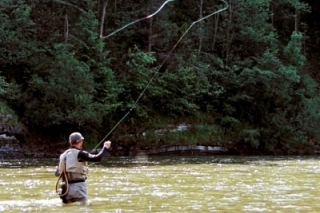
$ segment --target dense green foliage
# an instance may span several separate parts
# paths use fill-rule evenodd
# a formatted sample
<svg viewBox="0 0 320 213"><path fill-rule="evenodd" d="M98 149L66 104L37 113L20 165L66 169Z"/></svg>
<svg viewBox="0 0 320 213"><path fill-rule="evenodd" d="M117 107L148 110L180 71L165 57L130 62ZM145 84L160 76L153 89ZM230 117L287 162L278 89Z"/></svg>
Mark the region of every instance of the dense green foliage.
<svg viewBox="0 0 320 213"><path fill-rule="evenodd" d="M311 51L306 51L305 46L313 40L306 33L308 26L307 14L312 13L310 5L298 0L228 0L228 9L192 25L196 21L226 6L220 1L199 0L189 1L174 1L167 3L154 17L128 24L158 10L164 2L159 0L122 1L58 0L1 0L0 5L0 93L3 110L9 106L28 132L46 134L48 138L57 133L63 137L73 131L82 131L92 143L102 137L120 121L120 125L111 135L118 145L137 145L149 147L165 144L235 144L264 153L297 153L300 148L316 144L320 137L317 130L320 119L320 104L317 90L318 78L310 65ZM191 127L187 132L172 132L163 136L149 134L155 130L188 122ZM127 24L129 25L118 32L111 34ZM148 132L147 136L142 136L142 132Z"/></svg>

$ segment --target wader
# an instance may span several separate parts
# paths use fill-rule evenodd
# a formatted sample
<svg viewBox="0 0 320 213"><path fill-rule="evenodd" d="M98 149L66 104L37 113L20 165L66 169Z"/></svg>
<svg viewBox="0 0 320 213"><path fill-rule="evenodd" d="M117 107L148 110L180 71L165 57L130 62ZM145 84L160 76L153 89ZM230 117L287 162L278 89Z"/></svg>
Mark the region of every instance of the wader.
<svg viewBox="0 0 320 213"><path fill-rule="evenodd" d="M79 162L77 157L80 150L72 148L66 151L60 155L60 159L59 168L60 174L56 186L56 190L63 203L81 202L81 204L87 204L88 199L87 186L85 182L87 175L88 171L87 162ZM57 187L60 186L60 189Z"/></svg>

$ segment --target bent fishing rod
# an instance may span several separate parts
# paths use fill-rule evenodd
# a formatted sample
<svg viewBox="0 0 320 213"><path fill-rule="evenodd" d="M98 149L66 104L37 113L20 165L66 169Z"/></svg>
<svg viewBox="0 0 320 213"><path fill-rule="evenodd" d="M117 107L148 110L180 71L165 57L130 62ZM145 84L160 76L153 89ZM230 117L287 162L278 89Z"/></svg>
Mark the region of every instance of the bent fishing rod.
<svg viewBox="0 0 320 213"><path fill-rule="evenodd" d="M198 23L212 16L222 12L228 9L229 5L228 4L225 0L221 0L225 5L224 7L214 12L195 21L191 23L189 27L188 27L169 52L163 61L152 76L143 90L140 94L139 96L134 103L133 106L136 106L147 89L167 60L168 60L172 53L184 37L193 26ZM176 0L166 0L160 7L157 11L152 14L129 23L106 36L100 37L103 39L108 38L113 35L131 25L141 21L145 19L148 19L152 17L158 13L168 2L174 1ZM128 111L114 126L105 136L93 149L92 151L97 149L105 139L109 137L109 136L122 122L122 121L132 112L133 108L132 106Z"/></svg>

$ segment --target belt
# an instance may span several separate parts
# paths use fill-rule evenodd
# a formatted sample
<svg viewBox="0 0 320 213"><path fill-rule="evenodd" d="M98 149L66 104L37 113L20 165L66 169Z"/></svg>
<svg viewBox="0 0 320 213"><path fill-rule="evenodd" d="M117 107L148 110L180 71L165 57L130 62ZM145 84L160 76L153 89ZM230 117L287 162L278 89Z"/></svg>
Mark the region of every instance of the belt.
<svg viewBox="0 0 320 213"><path fill-rule="evenodd" d="M73 181L68 181L69 184L77 183L81 182L85 182L85 180L71 180Z"/></svg>

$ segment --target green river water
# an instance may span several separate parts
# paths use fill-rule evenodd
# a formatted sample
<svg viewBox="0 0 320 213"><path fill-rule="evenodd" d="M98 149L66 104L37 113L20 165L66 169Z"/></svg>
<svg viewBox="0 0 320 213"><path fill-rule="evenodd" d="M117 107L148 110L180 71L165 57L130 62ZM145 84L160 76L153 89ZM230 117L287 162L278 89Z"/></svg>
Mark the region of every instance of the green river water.
<svg viewBox="0 0 320 213"><path fill-rule="evenodd" d="M287 212L320 213L320 166L318 157L245 157L223 156L175 156L149 157L145 156L140 158L118 158L108 157L98 164L91 164L87 181L89 192L90 205L81 207L78 203L63 205L55 192L55 186L57 179L54 175L57 159L44 159L4 160L0 161L0 212L79 212L145 213L150 212L165 213L210 212L224 213L251 212L276 213Z"/></svg>

